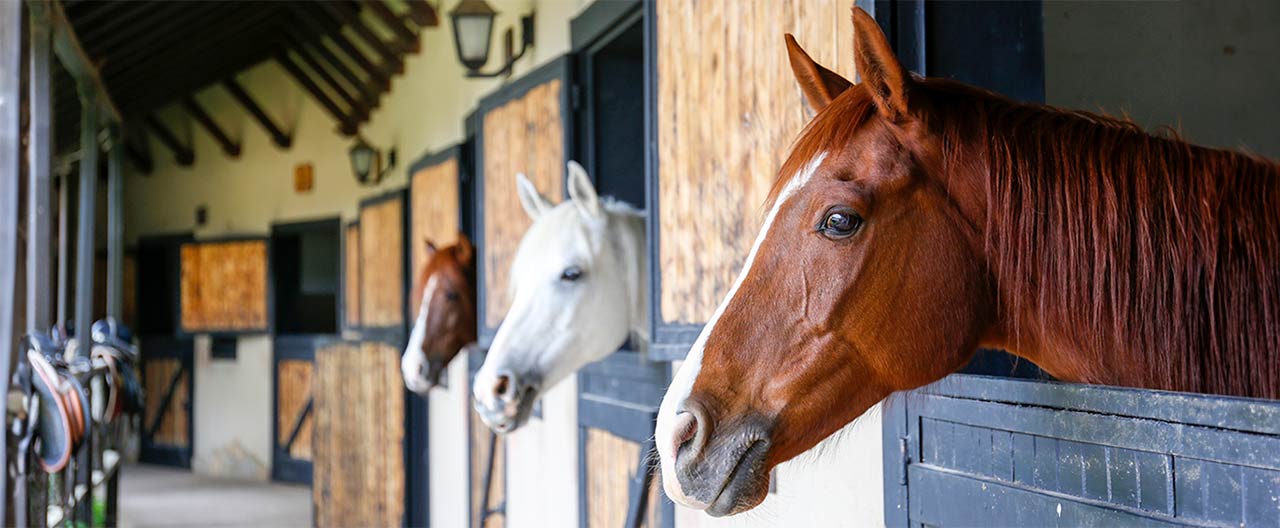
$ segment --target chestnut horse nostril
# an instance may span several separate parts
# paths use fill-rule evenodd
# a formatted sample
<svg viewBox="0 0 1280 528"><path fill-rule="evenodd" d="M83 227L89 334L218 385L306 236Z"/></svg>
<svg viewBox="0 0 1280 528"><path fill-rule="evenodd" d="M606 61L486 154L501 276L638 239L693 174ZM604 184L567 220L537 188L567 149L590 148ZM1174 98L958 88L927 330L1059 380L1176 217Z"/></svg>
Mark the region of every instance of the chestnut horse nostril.
<svg viewBox="0 0 1280 528"><path fill-rule="evenodd" d="M704 420L699 419L698 413L691 410L680 411L676 416L672 427L671 448L676 463L691 462L697 458L707 438L705 431L706 424Z"/></svg>

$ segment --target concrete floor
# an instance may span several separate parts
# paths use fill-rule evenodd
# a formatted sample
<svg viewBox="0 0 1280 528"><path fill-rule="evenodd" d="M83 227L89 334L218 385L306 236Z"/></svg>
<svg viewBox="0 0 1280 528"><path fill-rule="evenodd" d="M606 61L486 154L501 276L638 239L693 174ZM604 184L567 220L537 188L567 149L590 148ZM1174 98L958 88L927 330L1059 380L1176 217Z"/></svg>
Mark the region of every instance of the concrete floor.
<svg viewBox="0 0 1280 528"><path fill-rule="evenodd" d="M290 527L309 527L312 523L312 508L310 487L274 483L218 479L193 474L189 471L158 466L136 464L122 467L119 520L122 528L213 526Z"/></svg>

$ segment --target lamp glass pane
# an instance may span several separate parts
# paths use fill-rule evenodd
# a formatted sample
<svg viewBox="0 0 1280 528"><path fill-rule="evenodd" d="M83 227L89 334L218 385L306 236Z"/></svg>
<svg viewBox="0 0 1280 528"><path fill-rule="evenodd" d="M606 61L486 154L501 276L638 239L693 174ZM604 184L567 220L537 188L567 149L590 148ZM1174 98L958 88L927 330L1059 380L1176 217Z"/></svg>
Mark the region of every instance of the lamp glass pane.
<svg viewBox="0 0 1280 528"><path fill-rule="evenodd" d="M456 37L460 56L466 61L486 61L493 22L493 16L459 16L455 25L457 33Z"/></svg>
<svg viewBox="0 0 1280 528"><path fill-rule="evenodd" d="M373 150L368 147L358 147L352 149L350 153L352 167L357 176L363 177L369 173L372 162L373 154Z"/></svg>

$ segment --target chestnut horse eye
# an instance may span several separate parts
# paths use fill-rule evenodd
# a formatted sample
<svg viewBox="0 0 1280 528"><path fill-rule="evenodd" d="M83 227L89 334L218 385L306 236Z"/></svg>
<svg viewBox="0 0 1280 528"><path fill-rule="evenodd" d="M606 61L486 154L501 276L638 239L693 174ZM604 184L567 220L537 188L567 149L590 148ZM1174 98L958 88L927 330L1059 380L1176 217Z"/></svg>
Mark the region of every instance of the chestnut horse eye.
<svg viewBox="0 0 1280 528"><path fill-rule="evenodd" d="M562 271L560 280L564 282L576 282L583 276L583 270L577 266L571 266Z"/></svg>
<svg viewBox="0 0 1280 528"><path fill-rule="evenodd" d="M460 295L455 291L446 291L446 299L450 301L456 302L460 299Z"/></svg>
<svg viewBox="0 0 1280 528"><path fill-rule="evenodd" d="M838 209L828 213L821 225L819 230L827 237L833 239L841 239L850 236L859 228L862 223L862 218L850 210L842 209Z"/></svg>

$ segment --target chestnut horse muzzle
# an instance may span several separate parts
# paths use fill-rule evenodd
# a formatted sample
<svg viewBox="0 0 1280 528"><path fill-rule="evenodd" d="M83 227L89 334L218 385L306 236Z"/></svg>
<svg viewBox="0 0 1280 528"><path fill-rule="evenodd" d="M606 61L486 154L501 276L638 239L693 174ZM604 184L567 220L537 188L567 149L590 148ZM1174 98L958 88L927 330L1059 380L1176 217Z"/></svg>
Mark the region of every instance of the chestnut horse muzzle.
<svg viewBox="0 0 1280 528"><path fill-rule="evenodd" d="M716 427L700 412L691 407L677 415L679 425L676 438L672 439L677 445L674 468L676 479L688 505L705 510L710 515L718 517L735 514L754 507L764 499L768 492L769 476L766 469L766 460L770 445L769 428L763 419L751 418Z"/></svg>

